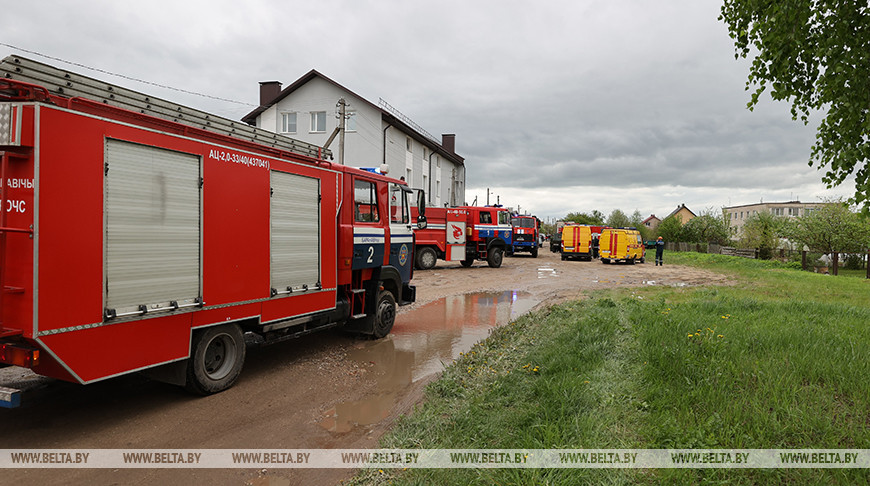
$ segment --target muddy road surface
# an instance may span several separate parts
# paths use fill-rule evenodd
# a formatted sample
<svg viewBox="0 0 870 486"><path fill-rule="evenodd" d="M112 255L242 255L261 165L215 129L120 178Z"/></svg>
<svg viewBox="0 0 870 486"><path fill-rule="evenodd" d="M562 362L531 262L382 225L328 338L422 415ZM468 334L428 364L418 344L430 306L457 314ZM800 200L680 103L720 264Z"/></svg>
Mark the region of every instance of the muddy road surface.
<svg viewBox="0 0 870 486"><path fill-rule="evenodd" d="M133 375L82 386L38 377L18 368L0 369L0 385L24 388L22 408L0 411L0 449L275 449L372 448L398 415L409 412L421 399L424 385L437 377L442 368L485 336L493 326L504 324L530 309L580 297L585 290L650 285L689 286L729 282L724 275L678 266L655 267L652 263L633 265L607 265L597 262L562 261L544 247L536 259L524 254L504 260L502 268L491 269L482 261L467 269L440 261L433 270L415 272L418 303L401 308L392 334L383 340L363 340L335 330L265 347L250 347L242 376L232 389L210 397L193 397L182 389ZM217 484L240 485L336 484L354 474L352 469L12 469L3 471L3 484Z"/></svg>

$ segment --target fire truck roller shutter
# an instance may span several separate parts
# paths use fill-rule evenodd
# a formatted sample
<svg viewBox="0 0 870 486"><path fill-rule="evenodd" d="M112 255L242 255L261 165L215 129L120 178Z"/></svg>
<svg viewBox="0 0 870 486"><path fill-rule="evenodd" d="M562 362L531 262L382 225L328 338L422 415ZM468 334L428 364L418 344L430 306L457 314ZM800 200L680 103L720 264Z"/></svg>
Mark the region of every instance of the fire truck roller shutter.
<svg viewBox="0 0 870 486"><path fill-rule="evenodd" d="M144 305L149 311L196 304L201 301L201 218L200 157L192 155L123 141L106 139L105 210L105 302L107 318L140 312Z"/></svg>
<svg viewBox="0 0 870 486"><path fill-rule="evenodd" d="M270 274L272 288L281 293L306 289L311 290L318 288L321 282L320 273L320 183L319 179L276 171L271 171L271 237Z"/></svg>

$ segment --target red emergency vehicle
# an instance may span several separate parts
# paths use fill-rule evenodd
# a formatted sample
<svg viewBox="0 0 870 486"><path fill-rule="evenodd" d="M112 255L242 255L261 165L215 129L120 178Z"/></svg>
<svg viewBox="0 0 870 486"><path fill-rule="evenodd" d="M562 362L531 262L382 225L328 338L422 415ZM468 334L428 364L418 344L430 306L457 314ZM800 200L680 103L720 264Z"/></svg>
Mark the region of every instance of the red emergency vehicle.
<svg viewBox="0 0 870 486"><path fill-rule="evenodd" d="M205 395L229 388L239 375L245 358L244 332L256 333L266 341L278 341L337 325L380 338L394 326L395 306L415 301L415 288L410 285L414 253L408 189L403 181L327 162L318 147L11 55L0 63L0 103L0 144L2 192L0 228L0 365L23 366L45 376L85 384L145 369L153 376ZM8 406L19 398L7 390L5 401Z"/></svg>
<svg viewBox="0 0 870 486"><path fill-rule="evenodd" d="M539 235L540 220L534 216L522 216L518 215L513 217L511 221L513 234L512 245L512 253L529 251L532 257L537 257L540 244Z"/></svg>
<svg viewBox="0 0 870 486"><path fill-rule="evenodd" d="M505 253L511 248L512 240L512 230L510 212L501 206L461 206L467 212L466 241L466 258L460 262L465 267L470 267L475 260L484 260L491 268L497 268L501 266Z"/></svg>
<svg viewBox="0 0 870 486"><path fill-rule="evenodd" d="M459 208L444 208L430 207L425 210L426 227L422 229L418 227L414 229L415 241L415 263L417 269L430 269L434 267L438 259L454 262L458 262L466 259L466 232L467 210ZM411 208L412 221L418 221L418 212L415 206Z"/></svg>

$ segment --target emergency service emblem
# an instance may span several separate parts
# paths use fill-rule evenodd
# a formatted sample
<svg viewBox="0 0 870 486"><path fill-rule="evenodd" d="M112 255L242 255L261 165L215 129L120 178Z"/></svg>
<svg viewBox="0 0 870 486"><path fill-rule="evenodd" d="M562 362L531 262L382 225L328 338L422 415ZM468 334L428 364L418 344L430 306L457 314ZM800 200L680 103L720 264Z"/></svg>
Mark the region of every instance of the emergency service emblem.
<svg viewBox="0 0 870 486"><path fill-rule="evenodd" d="M409 251L407 245L408 244L402 244L399 251L398 258L398 259L400 266L404 266L407 260L408 255Z"/></svg>

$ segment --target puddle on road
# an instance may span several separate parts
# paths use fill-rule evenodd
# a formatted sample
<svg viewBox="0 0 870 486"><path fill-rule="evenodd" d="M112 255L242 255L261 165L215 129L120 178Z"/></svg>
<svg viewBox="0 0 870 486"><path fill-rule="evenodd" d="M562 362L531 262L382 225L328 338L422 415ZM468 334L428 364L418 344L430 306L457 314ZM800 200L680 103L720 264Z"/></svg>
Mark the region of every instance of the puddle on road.
<svg viewBox="0 0 870 486"><path fill-rule="evenodd" d="M537 278L540 279L559 277L559 275L554 268L548 267L541 267L537 269Z"/></svg>
<svg viewBox="0 0 870 486"><path fill-rule="evenodd" d="M374 424L386 418L403 393L411 384L441 371L462 353L468 351L477 342L487 337L493 327L506 324L527 312L538 303L527 294L514 291L493 293L477 293L446 297L399 315L389 338L377 341L360 343L357 348L349 351L348 356L370 372L377 382L376 391L361 400L339 404L325 413L319 425L332 432L341 433L350 431L357 426Z"/></svg>

